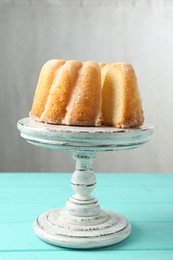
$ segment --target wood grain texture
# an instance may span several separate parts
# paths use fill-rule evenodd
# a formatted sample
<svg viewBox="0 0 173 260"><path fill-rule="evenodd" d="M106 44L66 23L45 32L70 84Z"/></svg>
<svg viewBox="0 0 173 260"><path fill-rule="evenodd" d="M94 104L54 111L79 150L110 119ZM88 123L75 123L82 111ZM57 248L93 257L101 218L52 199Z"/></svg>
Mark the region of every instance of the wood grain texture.
<svg viewBox="0 0 173 260"><path fill-rule="evenodd" d="M133 227L132 235L126 240L116 245L100 249L83 251L77 250L70 250L52 246L43 242L36 237L32 230L32 223L37 215L51 208L63 206L66 200L72 192L69 183L71 178L71 174L34 174L29 173L25 174L0 174L0 203L1 207L0 222L0 259L28 259L32 257L32 259L54 259L60 257L66 259L97 259L116 259L141 259L172 259L173 257L173 244L172 240L173 228L173 175L169 174L161 175L149 174L151 175L139 174L97 174L97 187L95 193L99 200L102 207L117 211L127 216Z"/></svg>

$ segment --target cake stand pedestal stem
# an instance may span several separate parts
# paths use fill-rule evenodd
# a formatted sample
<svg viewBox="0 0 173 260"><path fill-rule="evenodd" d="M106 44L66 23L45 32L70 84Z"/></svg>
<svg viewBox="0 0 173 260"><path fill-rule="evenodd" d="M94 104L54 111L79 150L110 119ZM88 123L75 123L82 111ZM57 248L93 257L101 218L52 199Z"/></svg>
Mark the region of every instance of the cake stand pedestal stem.
<svg viewBox="0 0 173 260"><path fill-rule="evenodd" d="M92 221L94 221L94 223L99 222L100 224L100 220L104 221L105 217L105 213L104 215L103 212L100 208L99 204L96 198L91 195L91 194L95 187L96 183L96 179L95 174L93 170L93 162L96 158L96 153L94 152L75 151L74 153L73 151L73 157L76 161L76 168L72 176L71 183L72 187L76 194L71 197L70 198L67 202L65 208L68 213L68 214L79 217L75 220L77 223L80 222L79 216L80 217L82 217L82 223L86 222L88 225L89 221L92 226Z"/></svg>
<svg viewBox="0 0 173 260"><path fill-rule="evenodd" d="M96 154L91 152L73 152L73 157L76 161L76 168L72 176L71 183L73 189L81 199L84 199L88 197L93 190L95 186L96 182L96 179L92 164L93 164L93 160L97 159L96 158Z"/></svg>

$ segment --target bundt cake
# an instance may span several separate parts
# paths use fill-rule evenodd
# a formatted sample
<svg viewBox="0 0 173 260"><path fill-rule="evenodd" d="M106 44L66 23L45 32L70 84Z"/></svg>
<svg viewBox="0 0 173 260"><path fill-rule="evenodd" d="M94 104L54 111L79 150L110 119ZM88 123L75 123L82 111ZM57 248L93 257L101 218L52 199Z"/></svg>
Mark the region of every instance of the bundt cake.
<svg viewBox="0 0 173 260"><path fill-rule="evenodd" d="M63 60L50 60L42 68L36 90L32 107L30 113L30 117L35 120L47 123L83 126L98 126L102 125L118 127L136 127L142 125L144 121L142 105L135 74L133 67L128 63L100 64L93 61L82 62L71 60L67 61Z"/></svg>

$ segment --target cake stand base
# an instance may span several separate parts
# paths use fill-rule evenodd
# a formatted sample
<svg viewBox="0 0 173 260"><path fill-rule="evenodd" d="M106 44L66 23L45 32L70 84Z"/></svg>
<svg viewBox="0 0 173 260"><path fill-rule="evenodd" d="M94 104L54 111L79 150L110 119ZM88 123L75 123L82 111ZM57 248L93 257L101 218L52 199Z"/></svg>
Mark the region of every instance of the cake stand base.
<svg viewBox="0 0 173 260"><path fill-rule="evenodd" d="M56 209L51 211L46 212L37 218L33 226L35 233L44 241L57 246L82 249L102 247L115 244L123 240L128 237L131 231L131 226L126 218L116 213L111 211L103 210L102 213L105 219L101 224L96 224L92 225L88 223L94 220L95 219L84 218L80 220L81 225L75 223L75 218L70 224L69 220L66 222L63 217L64 214L63 209ZM96 218L95 222L97 222Z"/></svg>

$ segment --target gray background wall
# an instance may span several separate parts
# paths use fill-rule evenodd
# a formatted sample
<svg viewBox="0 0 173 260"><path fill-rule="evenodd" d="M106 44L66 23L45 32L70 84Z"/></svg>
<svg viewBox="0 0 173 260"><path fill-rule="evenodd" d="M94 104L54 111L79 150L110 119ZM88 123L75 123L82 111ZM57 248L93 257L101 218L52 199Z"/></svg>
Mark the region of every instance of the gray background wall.
<svg viewBox="0 0 173 260"><path fill-rule="evenodd" d="M21 139L16 128L17 120L27 116L30 109L39 73L43 63L52 58L58 58L88 60L94 60L109 63L109 62L126 61L133 64L137 75L145 113L145 122L154 124L155 131L151 142L138 149L130 151L99 154L95 163L95 170L101 172L151 172L158 173L173 172L173 145L172 138L173 122L172 118L173 104L173 0L95 0L91 1L81 0L68 1L58 0L0 0L0 171L12 171L17 172L30 171L51 171L56 172L73 170L74 164L70 152L54 151L32 146Z"/></svg>

